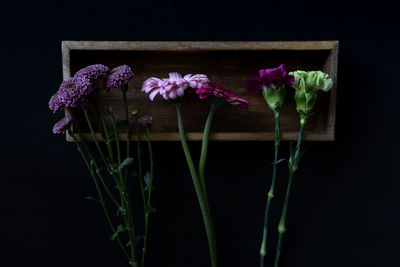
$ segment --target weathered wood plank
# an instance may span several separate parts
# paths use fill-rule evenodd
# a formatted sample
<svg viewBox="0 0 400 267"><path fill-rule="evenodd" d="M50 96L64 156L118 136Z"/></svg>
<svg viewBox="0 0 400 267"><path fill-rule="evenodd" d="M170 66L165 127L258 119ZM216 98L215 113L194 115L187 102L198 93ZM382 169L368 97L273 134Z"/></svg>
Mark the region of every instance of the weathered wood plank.
<svg viewBox="0 0 400 267"><path fill-rule="evenodd" d="M142 114L148 114L154 117L152 129L152 139L162 141L179 141L175 109L173 105L159 98L152 103L146 94L140 92L141 84L149 77L167 77L169 72L176 71L183 74L192 73L203 73L208 75L212 81L218 81L225 87L250 100L251 104L247 112L235 107L227 105L217 111L212 128L211 140L273 140L274 118L261 97L244 90L244 84L250 74L256 74L259 69L277 66L284 62L290 72L298 69L309 70L323 70L331 76L334 82L334 88L328 93L321 93L316 107L317 113L309 120L305 136L305 140L333 140L335 123L338 41L290 42L126 42L64 41L62 45L63 59L63 76L65 80L81 68L87 65L100 63L112 67L122 64L130 65L135 73L135 78L129 85L128 95L129 109L140 109ZM189 140L201 140L201 134L209 107L206 102L188 99L183 106L184 121ZM286 103L281 113L282 140L296 140L299 126L292 90L288 90ZM120 92L100 93L104 105L112 108L117 117L123 118L124 111ZM81 128L87 130L82 123Z"/></svg>

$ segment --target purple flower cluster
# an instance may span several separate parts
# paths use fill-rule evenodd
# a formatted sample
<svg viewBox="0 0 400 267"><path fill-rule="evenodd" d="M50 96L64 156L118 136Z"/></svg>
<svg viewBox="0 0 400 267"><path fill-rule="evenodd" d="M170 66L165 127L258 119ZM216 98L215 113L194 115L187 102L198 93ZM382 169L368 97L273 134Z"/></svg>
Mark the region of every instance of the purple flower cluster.
<svg viewBox="0 0 400 267"><path fill-rule="evenodd" d="M114 68L110 72L109 68L101 64L94 64L86 67L78 71L75 76L61 83L58 92L52 96L48 104L50 109L54 112L68 108L79 108L87 105L90 94L97 89L100 84L105 83L107 91L113 90L117 88L121 88L127 84L132 79L134 74L130 68L125 65Z"/></svg>
<svg viewBox="0 0 400 267"><path fill-rule="evenodd" d="M129 66L125 65L122 65L112 69L108 77L107 78L105 86L107 91L111 91L125 86L129 83L128 82L132 80L134 76L134 74Z"/></svg>
<svg viewBox="0 0 400 267"><path fill-rule="evenodd" d="M50 99L49 104L48 102L49 109L53 111L54 114L57 111L64 109L65 106L63 102L62 103L59 97L58 92L57 93L53 95Z"/></svg>
<svg viewBox="0 0 400 267"><path fill-rule="evenodd" d="M144 115L140 117L139 117L137 121L137 123L138 125L146 127L146 126L150 126L152 123L152 117L148 115Z"/></svg>
<svg viewBox="0 0 400 267"><path fill-rule="evenodd" d="M77 77L73 77L61 83L58 94L59 101L63 103L66 108L78 108L87 105L88 99L89 94L95 89L90 81L90 80L85 77Z"/></svg>
<svg viewBox="0 0 400 267"><path fill-rule="evenodd" d="M96 65L91 65L84 68L80 70L76 73L74 77L85 77L94 83L100 83L100 82L105 80L109 72L109 68L101 64L94 64Z"/></svg>
<svg viewBox="0 0 400 267"><path fill-rule="evenodd" d="M266 88L272 88L274 89L280 86L289 86L294 84L294 76L287 73L285 69L285 65L281 64L279 67L275 68L267 69L259 71L259 76L250 76L245 85L245 88L251 92L260 93Z"/></svg>
<svg viewBox="0 0 400 267"><path fill-rule="evenodd" d="M53 130L52 130L54 134L58 134L65 133L65 132L71 125L73 121L73 117L71 116L66 116L58 122L53 126Z"/></svg>

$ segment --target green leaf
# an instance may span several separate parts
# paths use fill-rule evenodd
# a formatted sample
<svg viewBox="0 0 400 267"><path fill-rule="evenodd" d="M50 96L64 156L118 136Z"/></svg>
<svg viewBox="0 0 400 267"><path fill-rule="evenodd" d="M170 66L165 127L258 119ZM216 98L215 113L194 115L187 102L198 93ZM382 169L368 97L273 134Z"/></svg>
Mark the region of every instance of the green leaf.
<svg viewBox="0 0 400 267"><path fill-rule="evenodd" d="M135 109L131 111L131 115L133 116L137 115L139 111L136 109Z"/></svg>
<svg viewBox="0 0 400 267"><path fill-rule="evenodd" d="M144 175L143 179L146 185L144 189L146 191L150 190L149 189L150 176L150 172L148 172Z"/></svg>
<svg viewBox="0 0 400 267"><path fill-rule="evenodd" d="M116 230L114 234L110 237L111 240L115 240L119 234L120 233L121 233L125 231L125 227L124 229L123 225L118 225Z"/></svg>
<svg viewBox="0 0 400 267"><path fill-rule="evenodd" d="M154 207L150 205L150 206L145 208L145 214L149 214L154 213L157 211L155 207L154 209Z"/></svg>
<svg viewBox="0 0 400 267"><path fill-rule="evenodd" d="M117 211L117 216L123 215L121 216L126 216L127 212L127 210L121 207L119 207Z"/></svg>
<svg viewBox="0 0 400 267"><path fill-rule="evenodd" d="M119 167L120 170L121 168L121 170L129 165L133 163L134 159L133 161L133 158L129 157L127 158L125 158Z"/></svg>

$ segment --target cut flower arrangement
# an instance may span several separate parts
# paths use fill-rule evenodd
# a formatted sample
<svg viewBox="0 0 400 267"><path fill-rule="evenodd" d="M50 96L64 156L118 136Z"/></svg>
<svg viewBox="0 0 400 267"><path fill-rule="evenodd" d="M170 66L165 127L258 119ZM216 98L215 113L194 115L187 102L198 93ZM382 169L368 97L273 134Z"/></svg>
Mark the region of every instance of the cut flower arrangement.
<svg viewBox="0 0 400 267"><path fill-rule="evenodd" d="M74 141L95 184L97 196L89 198L97 201L101 206L111 230L111 239L118 243L129 265L143 267L148 244L149 222L150 214L156 210L151 204L154 170L152 146L150 137L153 118L149 115L139 115L139 110L128 110L127 96L128 84L135 76L129 66L123 65L112 69L100 64L89 66L77 72L75 76L63 82L58 91L49 100L49 107L53 112L65 110L67 115L53 126L53 130L55 134L68 132ZM222 87L222 83L211 81L206 74L189 74L183 75L172 71L167 78L151 77L144 81L141 90L152 102L158 95L175 106L180 139L204 222L209 248L211 267L217 267L217 245L210 206L207 193L205 170L210 133L214 114L226 104L234 105L246 111L251 102ZM262 236L260 244L260 266L264 267L264 258L267 252L269 231L269 211L275 192L278 164L284 160L279 158L280 138L280 113L285 101L286 96L293 88L300 126L296 147L291 147L287 162L289 175L280 221L278 227L278 240L275 257L274 266L278 267L283 236L286 230L286 217L293 176L299 165L300 159L303 154L301 147L305 125L310 116L314 114L314 106L317 100L317 92L321 90L327 92L332 88L332 80L322 71L301 71L287 72L284 63L278 67L260 70L257 76L250 76L244 86L248 91L262 95L268 108L275 118L275 129L274 156L270 186L267 195ZM182 115L182 108L187 98L193 98L199 101L207 101L210 106L204 128L199 163L194 162L187 140ZM117 118L110 107L104 106L100 97L100 91L106 93L119 90L124 104L124 118ZM84 122L87 126L94 142L93 147L87 144L80 128ZM143 206L143 214L133 214L132 205L141 202ZM141 196L132 196L128 187L137 185L141 192ZM142 216L144 228L140 235L135 223ZM131 137L134 132L138 142L132 142ZM146 153L142 152L142 142L146 144ZM125 134L126 142L122 143L121 136ZM80 118L80 113L84 119L78 123L74 123ZM132 201L133 197L138 197L139 201ZM145 140L139 138L144 132ZM131 148L134 143L136 148Z"/></svg>
<svg viewBox="0 0 400 267"><path fill-rule="evenodd" d="M128 111L127 97L128 83L133 79L134 74L129 66L124 65L111 69L103 65L98 64L89 66L79 71L72 77L62 83L58 91L50 98L49 107L53 112L64 110L70 113L53 126L53 133L57 134L67 132L73 139L94 182L98 196L87 198L100 203L111 230L110 239L117 241L130 266L144 266L147 244L149 221L149 215L155 210L151 204L151 199L153 180L153 162L150 132L153 117L147 115L139 116L137 110ZM99 99L100 91L108 92L120 89L123 99L125 114L125 119L116 118L111 108L104 107ZM132 207L133 203L128 186L136 181L141 190L140 198L143 205L144 234L139 234L136 228L135 221L140 214L133 214ZM131 148L131 132L134 128L138 137L140 132L144 131L146 136L149 170L144 175L144 165L142 161L140 142L137 142L137 149ZM77 123L72 130L72 123L77 120L79 112L82 112L93 139L95 147L94 152L86 141ZM127 145L123 148L119 132L125 128ZM96 130L101 133L101 138L97 137ZM100 141L104 141L105 147L101 145ZM108 124L113 125L110 130Z"/></svg>

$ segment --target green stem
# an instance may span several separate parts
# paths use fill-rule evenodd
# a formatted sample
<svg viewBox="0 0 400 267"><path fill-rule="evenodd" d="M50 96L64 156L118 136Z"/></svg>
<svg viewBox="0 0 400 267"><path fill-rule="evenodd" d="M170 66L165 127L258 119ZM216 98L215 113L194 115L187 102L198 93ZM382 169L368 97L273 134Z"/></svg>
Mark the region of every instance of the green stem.
<svg viewBox="0 0 400 267"><path fill-rule="evenodd" d="M121 199L121 206L126 212L126 214L122 214L123 219L126 226L130 242L132 261L136 263L135 246L135 240L136 242L134 227L133 220L131 212L131 207L123 175L122 171L119 167L118 172L120 180L119 182L120 184L119 188ZM111 113L110 114L114 131L115 139L116 137L117 150L118 166L122 165L121 164L121 155L120 142L118 132L118 128L116 122L115 116Z"/></svg>
<svg viewBox="0 0 400 267"><path fill-rule="evenodd" d="M277 247L275 260L274 265L274 267L278 267L279 263L283 234L285 233L286 229L286 224L285 226L286 220L287 210L292 181L294 173L295 172L290 172L289 179L286 191L284 203L280 220L279 224L278 229L279 234Z"/></svg>
<svg viewBox="0 0 400 267"><path fill-rule="evenodd" d="M268 229L268 221L269 209L271 201L274 196L274 192L276 180L277 167L278 155L280 144L280 133L279 112L274 112L275 120L275 142L274 144L275 148L275 152L273 166L273 170L272 179L269 191L268 190L267 201L265 211L264 221L263 234L262 242L260 250L260 266L263 267L264 265L264 258L266 254L266 249Z"/></svg>
<svg viewBox="0 0 400 267"><path fill-rule="evenodd" d="M108 163L105 157L98 141L93 127L88 114L87 107L83 107L82 109L87 122L92 136L98 151L108 171L110 172L109 168L108 167Z"/></svg>
<svg viewBox="0 0 400 267"><path fill-rule="evenodd" d="M141 266L144 267L144 263L145 255L147 250L148 230L149 219L150 211L151 200L152 186L153 177L154 169L154 165L150 135L150 128L148 125L146 128L146 134L149 153L150 161L150 177L148 187L148 191L147 202L145 212L145 232L144 237L143 252Z"/></svg>
<svg viewBox="0 0 400 267"><path fill-rule="evenodd" d="M122 89L123 97L124 101L125 115L126 115L127 127L126 131L127 137L127 157L131 156L130 155L130 141L131 137L130 132L129 118L129 114L127 102L126 90L124 89Z"/></svg>
<svg viewBox="0 0 400 267"><path fill-rule="evenodd" d="M286 221L287 211L292 182L294 174L298 167L298 164L300 159L300 155L301 145L303 137L304 129L306 122L307 121L302 118L300 121L301 126L300 129L296 147L294 152L289 161L289 178L285 196L284 204L283 205L281 217L278 228L279 235L278 240L276 254L275 258L274 267L278 267L280 257L283 235L286 231Z"/></svg>
<svg viewBox="0 0 400 267"><path fill-rule="evenodd" d="M141 160L141 150L140 145L141 139L140 141L139 127L136 126L137 140L138 138L137 145L137 152L138 162L138 166L139 174L138 172L140 186L142 194L143 207L145 210L146 206L146 201L144 188L143 179L143 174Z"/></svg>
<svg viewBox="0 0 400 267"><path fill-rule="evenodd" d="M95 184L100 203L102 207L108 223L113 233L116 233L115 227L113 225L108 212L107 208L106 208L102 194L97 180L93 169L88 161L86 156L83 151L76 137L73 133L73 132L69 130L69 134L72 136L74 140L78 150L83 158L84 162L88 169ZM117 236L116 238L124 254L129 261L129 256L127 252L118 235Z"/></svg>
<svg viewBox="0 0 400 267"><path fill-rule="evenodd" d="M204 195L204 196L207 202L207 193L204 174L207 155L208 143L210 132L212 122L215 111L217 107L217 105L211 104L209 113L205 126L203 134L202 146L199 164L199 175L200 181Z"/></svg>
<svg viewBox="0 0 400 267"><path fill-rule="evenodd" d="M99 168L97 162L94 157L86 143L86 142L80 132L79 135L79 136L82 143L86 151L96 170L97 175L99 178L106 192L115 205L118 207L120 206L117 200L116 200L106 184Z"/></svg>
<svg viewBox="0 0 400 267"><path fill-rule="evenodd" d="M217 256L216 252L215 235L212 220L206 200L204 199L204 195L201 184L199 181L196 170L189 149L185 135L183 125L181 112L181 108L180 104L176 104L177 116L178 120L179 132L182 145L184 152L188 165L192 178L195 190L199 203L206 229L209 247L210 252L211 264L212 267L217 267Z"/></svg>

